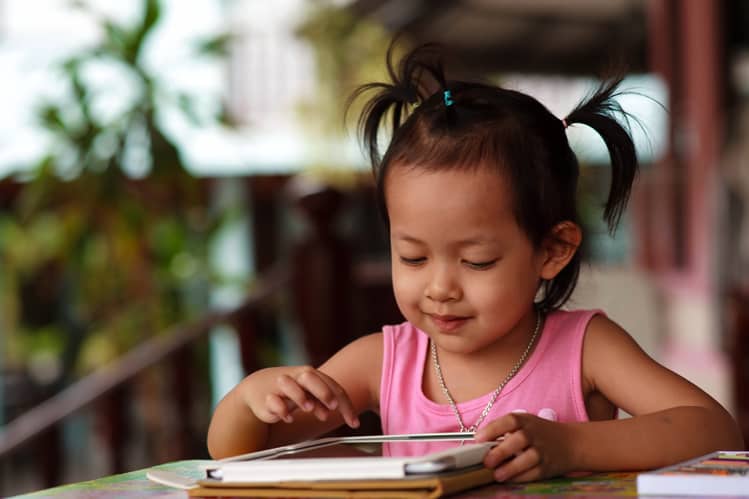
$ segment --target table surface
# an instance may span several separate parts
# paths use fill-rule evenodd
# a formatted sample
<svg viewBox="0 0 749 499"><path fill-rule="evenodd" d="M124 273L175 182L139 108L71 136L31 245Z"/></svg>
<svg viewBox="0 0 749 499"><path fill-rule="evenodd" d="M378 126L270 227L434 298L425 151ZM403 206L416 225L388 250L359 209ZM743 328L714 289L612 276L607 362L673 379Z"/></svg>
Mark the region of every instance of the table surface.
<svg viewBox="0 0 749 499"><path fill-rule="evenodd" d="M481 498L522 496L586 496L605 497L636 496L635 473L606 473L574 478L561 478L525 484L493 484L466 492L452 497L469 498ZM188 497L185 491L160 485L151 481L146 478L146 470L141 470L57 487L19 496L15 498L96 499L132 499L139 498L184 499ZM172 471L195 479L202 477L204 464L209 461L192 460L162 464L153 468Z"/></svg>

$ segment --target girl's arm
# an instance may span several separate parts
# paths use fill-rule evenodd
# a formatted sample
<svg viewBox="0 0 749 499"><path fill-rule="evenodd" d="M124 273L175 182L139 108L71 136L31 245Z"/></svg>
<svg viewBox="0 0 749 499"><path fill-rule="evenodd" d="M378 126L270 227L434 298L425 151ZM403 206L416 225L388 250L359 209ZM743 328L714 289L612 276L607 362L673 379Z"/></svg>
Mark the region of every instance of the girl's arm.
<svg viewBox="0 0 749 499"><path fill-rule="evenodd" d="M353 427L358 426L357 415L364 411L377 409L382 358L382 334L378 333L361 338L346 346L317 369L306 366L288 366L263 369L249 375L227 394L216 407L208 431L208 451L214 459L241 454L316 437L346 423Z"/></svg>
<svg viewBox="0 0 749 499"><path fill-rule="evenodd" d="M616 420L566 424L551 422L526 414L510 414L491 422L476 437L489 440L505 434L505 441L487 456L486 466L497 467L495 476L500 480L531 480L573 471L641 470L660 467L714 451L743 448L743 440L735 421L719 403L693 384L652 360L623 329L605 317L597 316L589 324L583 348L583 376L588 384L587 393L598 392L633 417Z"/></svg>

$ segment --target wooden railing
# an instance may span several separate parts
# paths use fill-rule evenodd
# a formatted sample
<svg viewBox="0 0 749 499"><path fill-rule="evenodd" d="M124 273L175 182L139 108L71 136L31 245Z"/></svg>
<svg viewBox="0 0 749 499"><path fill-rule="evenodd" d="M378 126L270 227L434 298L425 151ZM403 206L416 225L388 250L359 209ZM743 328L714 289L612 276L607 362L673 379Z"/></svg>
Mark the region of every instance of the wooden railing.
<svg viewBox="0 0 749 499"><path fill-rule="evenodd" d="M323 186L306 186L296 191L286 188L286 179L264 179L253 181L249 187L253 204L249 209L255 216L255 258L260 276L242 304L232 310L213 312L192 323L178 326L144 342L113 363L91 374L0 428L0 465L25 448L40 446L44 452L35 452L35 464L45 486L60 484L64 475L60 427L66 419L85 408L96 406L99 434L104 436L111 472L127 471L124 450L128 441L128 388L136 377L153 367L167 365L172 381L169 395L179 414L189 414L193 403L191 391L196 384L189 354L193 346L217 326L228 324L238 333L242 366L247 373L264 366L258 364L256 337L268 325L267 300L285 288L288 305L284 313L291 313L302 330L302 341L312 364L318 364L356 336L372 332L385 323L400 320L389 283L388 265L365 263L355 257L349 243L335 232L335 221L345 204L345 194ZM266 245L278 239L272 234L284 216L274 212L279 194L285 194L288 204L301 214L308 228L303 238L291 243L289 253ZM174 418L177 445L176 458L200 457L188 443L195 438L185 418ZM380 422L375 417L363 420L363 431L377 431ZM283 264L269 263L280 252L290 256Z"/></svg>
<svg viewBox="0 0 749 499"><path fill-rule="evenodd" d="M270 297L285 287L289 280L287 268L277 266L266 272L258 280L242 304L230 310L212 312L193 323L177 326L157 336L145 341L115 361L69 386L57 394L0 428L0 460L6 458L17 449L44 435L54 438L44 438L45 458L60 464L58 444L58 427L66 418L97 401L110 398L105 407L110 407L108 420L111 427L107 433L115 470L122 471L121 442L128 437L124 430L126 423L117 421L117 414L124 414L122 397L119 391L122 387L147 369L167 361L172 361L175 370L182 373L175 376L174 395L181 410L188 414L190 399L180 395L180 385L189 389L189 380L184 379L189 370L182 367L186 362L180 355L219 325L230 324L240 329L248 329L247 317ZM43 470L47 485L56 483L60 473L59 469ZM51 463L54 468L60 467Z"/></svg>

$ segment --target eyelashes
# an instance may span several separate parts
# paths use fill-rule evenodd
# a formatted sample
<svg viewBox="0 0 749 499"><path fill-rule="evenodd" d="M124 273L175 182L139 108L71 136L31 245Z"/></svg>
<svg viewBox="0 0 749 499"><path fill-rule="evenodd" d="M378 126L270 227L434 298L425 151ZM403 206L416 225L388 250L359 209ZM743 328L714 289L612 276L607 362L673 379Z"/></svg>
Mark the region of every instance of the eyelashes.
<svg viewBox="0 0 749 499"><path fill-rule="evenodd" d="M491 268L500 260L497 258L488 261L476 262L465 260L461 260L461 263L467 267L474 270L485 270ZM423 265L427 262L427 257L421 257L411 258L400 256L399 261L405 265L415 267Z"/></svg>
<svg viewBox="0 0 749 499"><path fill-rule="evenodd" d="M408 266L418 266L426 262L426 258L424 257L413 258L409 258L401 256L402 257L399 257L400 262Z"/></svg>
<svg viewBox="0 0 749 499"><path fill-rule="evenodd" d="M470 268L477 270L484 270L493 267L499 259L494 259L489 261L479 262L472 262L465 260L461 263L463 263Z"/></svg>

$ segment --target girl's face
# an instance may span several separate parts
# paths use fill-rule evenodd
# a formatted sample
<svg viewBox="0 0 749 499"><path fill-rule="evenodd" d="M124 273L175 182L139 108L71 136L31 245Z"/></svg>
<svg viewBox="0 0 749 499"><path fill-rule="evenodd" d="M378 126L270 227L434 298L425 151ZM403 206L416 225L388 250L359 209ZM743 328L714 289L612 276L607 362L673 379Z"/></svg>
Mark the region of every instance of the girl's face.
<svg viewBox="0 0 749 499"><path fill-rule="evenodd" d="M502 339L520 342L527 340L536 321L532 306L544 267L546 256L544 251L535 249L526 235L518 225L512 210L512 199L507 183L501 175L488 169L429 171L392 165L386 179L385 192L389 219L394 293L400 309L406 319L430 336L442 350L458 353L472 353L491 346L499 347Z"/></svg>

